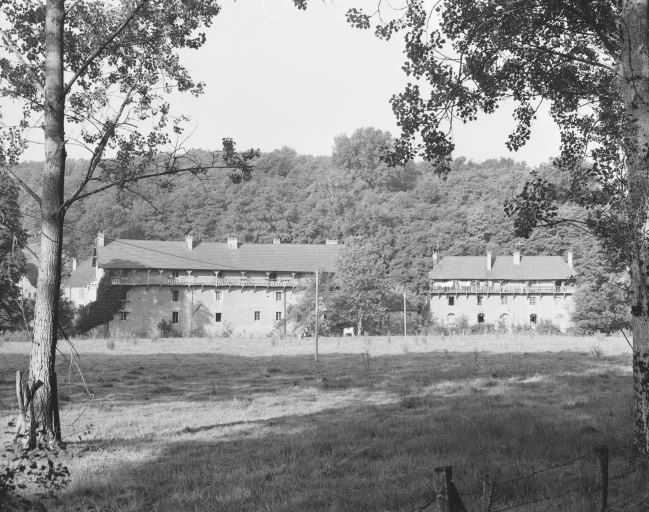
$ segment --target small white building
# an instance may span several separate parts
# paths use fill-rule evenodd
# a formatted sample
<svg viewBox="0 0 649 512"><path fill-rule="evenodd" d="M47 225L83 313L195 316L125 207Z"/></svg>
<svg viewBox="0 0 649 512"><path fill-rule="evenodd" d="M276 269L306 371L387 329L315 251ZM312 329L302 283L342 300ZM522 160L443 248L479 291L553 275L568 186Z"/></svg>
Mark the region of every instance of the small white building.
<svg viewBox="0 0 649 512"><path fill-rule="evenodd" d="M97 296L97 287L99 281L95 267L96 257L94 256L78 264L76 257L72 259L72 271L68 279L62 285L63 295L73 303L75 307L84 306L96 300Z"/></svg>
<svg viewBox="0 0 649 512"><path fill-rule="evenodd" d="M550 321L564 331L571 325L571 316L573 305L573 295L575 291L572 252L568 252L568 262L559 256L523 256L517 250L513 255L493 257L490 251L484 256L446 256L437 264L434 256L434 268L429 272L430 286L430 310L434 319L444 326L454 326L464 318L471 324L489 324L506 328L514 326L530 326L534 328L541 321Z"/></svg>

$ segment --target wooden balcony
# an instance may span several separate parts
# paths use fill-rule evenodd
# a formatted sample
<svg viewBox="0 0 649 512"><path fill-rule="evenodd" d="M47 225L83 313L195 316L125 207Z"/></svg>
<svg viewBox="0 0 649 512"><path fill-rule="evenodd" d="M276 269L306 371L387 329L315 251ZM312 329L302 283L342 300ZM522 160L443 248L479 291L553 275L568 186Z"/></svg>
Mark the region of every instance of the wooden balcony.
<svg viewBox="0 0 649 512"><path fill-rule="evenodd" d="M247 278L243 278L231 277L223 278L212 276L189 276L185 275L176 277L155 275L152 273L149 275L144 275L112 277L110 279L113 286L191 286L225 288L235 287L244 288L294 288L304 284L303 280L291 278L281 279Z"/></svg>
<svg viewBox="0 0 649 512"><path fill-rule="evenodd" d="M454 295L555 295L561 295L572 294L576 291L574 286L533 286L517 285L495 286L488 287L482 286L437 286L433 284L431 288L431 293L441 295L441 294Z"/></svg>

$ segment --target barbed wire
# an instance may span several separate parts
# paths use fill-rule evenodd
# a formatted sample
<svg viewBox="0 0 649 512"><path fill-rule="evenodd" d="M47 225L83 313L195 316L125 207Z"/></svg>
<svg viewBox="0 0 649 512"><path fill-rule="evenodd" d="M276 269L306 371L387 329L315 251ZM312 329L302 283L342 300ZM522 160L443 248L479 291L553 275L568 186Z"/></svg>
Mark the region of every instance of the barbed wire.
<svg viewBox="0 0 649 512"><path fill-rule="evenodd" d="M495 483L496 487L500 487L519 481L531 478L535 476L552 470L557 469L571 465L580 460L592 457L592 454L584 454L563 463L547 467L522 476L501 482Z"/></svg>
<svg viewBox="0 0 649 512"><path fill-rule="evenodd" d="M537 499L524 502L509 506L504 508L497 509L490 512L502 512L510 510L524 506L542 502L545 501L557 499L572 493L588 489L588 487L583 486L579 486L555 495L542 497Z"/></svg>

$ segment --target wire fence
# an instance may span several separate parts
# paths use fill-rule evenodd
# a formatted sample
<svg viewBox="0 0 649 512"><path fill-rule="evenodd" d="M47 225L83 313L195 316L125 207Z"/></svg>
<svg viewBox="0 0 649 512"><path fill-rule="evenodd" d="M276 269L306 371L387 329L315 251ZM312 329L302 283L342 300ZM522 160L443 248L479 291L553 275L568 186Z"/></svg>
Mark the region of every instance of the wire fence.
<svg viewBox="0 0 649 512"><path fill-rule="evenodd" d="M435 468L433 492L428 501L411 512L419 512L431 511L440 512L503 512L515 510L569 510L561 503L574 494L573 507L577 499L583 502L580 510L603 512L632 511L637 512L649 512L649 489L644 481L638 485L633 482L634 472L631 466L625 467L613 475L609 475L608 466L608 448L604 446L597 446L593 453L584 454L563 462L538 469L517 477L501 481L490 481L489 477L485 475L482 488L467 492L459 492L452 478L452 468L448 466ZM561 484L554 484L555 488L535 489L519 489L517 499L508 498L516 488L527 486L534 487L533 482L540 475L545 475L561 470L560 478ZM595 463L596 470L588 464L592 474L577 481L566 478L566 470L581 462L586 463ZM611 484L616 484L614 498L609 500ZM467 508L463 501L475 503L472 509Z"/></svg>

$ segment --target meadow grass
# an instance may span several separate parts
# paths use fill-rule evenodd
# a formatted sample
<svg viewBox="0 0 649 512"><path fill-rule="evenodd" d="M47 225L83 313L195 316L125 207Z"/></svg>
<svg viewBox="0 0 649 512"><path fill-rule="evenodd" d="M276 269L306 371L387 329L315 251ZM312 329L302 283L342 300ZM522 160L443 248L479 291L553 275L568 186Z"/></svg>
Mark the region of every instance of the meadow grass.
<svg viewBox="0 0 649 512"><path fill-rule="evenodd" d="M78 343L81 367L89 387L87 391L74 367L60 356L57 368L61 396L63 433L68 443L64 457L72 472L72 483L51 510L143 511L248 511L415 510L432 496L432 472L437 465L452 465L456 484L469 510L481 510L478 499L484 473L501 482L590 453L601 443L610 448L611 475L626 471L631 437L631 355L607 355L606 341L599 341L603 354L595 359L589 352L594 340L583 340L584 351L534 352L485 351L476 337L458 344L465 352L440 347L430 336L403 350L400 342L324 340L320 362L315 364L309 350L298 351L298 341L258 339L257 356L250 340L162 340L132 344L118 340L110 350L102 340ZM589 457L563 468L496 488L493 510L578 487L582 489L550 502L524 506L521 510L589 511L596 509L597 476L595 458ZM14 410L14 371L27 366L27 352L11 346L0 358L0 416L9 417ZM611 481L611 500L619 499L640 484L631 477ZM511 347L523 343L511 338Z"/></svg>

